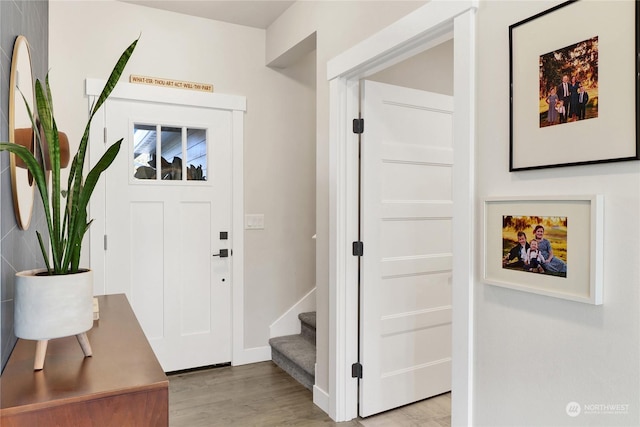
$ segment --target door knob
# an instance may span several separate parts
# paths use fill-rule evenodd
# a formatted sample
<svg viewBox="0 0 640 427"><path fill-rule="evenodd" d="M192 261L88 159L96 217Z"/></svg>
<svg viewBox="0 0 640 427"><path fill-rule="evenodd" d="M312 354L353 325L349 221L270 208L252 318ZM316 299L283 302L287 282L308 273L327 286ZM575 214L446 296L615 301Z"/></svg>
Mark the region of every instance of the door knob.
<svg viewBox="0 0 640 427"><path fill-rule="evenodd" d="M217 254L213 254L214 257L218 256L221 258L225 258L229 256L229 250L227 249L220 249L220 252Z"/></svg>

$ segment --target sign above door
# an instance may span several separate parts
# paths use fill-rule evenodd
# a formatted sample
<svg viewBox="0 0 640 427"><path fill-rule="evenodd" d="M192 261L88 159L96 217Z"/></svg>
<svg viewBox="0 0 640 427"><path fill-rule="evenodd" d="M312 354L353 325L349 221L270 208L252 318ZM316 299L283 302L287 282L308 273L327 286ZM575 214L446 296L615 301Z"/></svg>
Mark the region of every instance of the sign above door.
<svg viewBox="0 0 640 427"><path fill-rule="evenodd" d="M130 75L129 83L133 83L167 87L182 89L207 92L214 92L213 85L208 83L202 83L160 78L136 75Z"/></svg>

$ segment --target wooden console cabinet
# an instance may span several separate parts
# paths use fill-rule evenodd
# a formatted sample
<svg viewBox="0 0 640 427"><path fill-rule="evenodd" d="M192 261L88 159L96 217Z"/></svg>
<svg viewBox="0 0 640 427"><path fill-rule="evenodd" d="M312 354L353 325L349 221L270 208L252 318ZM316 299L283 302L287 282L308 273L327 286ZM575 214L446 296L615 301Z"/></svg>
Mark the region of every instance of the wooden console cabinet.
<svg viewBox="0 0 640 427"><path fill-rule="evenodd" d="M168 380L153 352L124 294L98 297L101 319L94 321L94 326L87 334L93 350L93 356L85 358L75 336L50 340L43 371L33 371L36 341L19 340L0 378L0 423L1 427L27 426L168 426Z"/></svg>

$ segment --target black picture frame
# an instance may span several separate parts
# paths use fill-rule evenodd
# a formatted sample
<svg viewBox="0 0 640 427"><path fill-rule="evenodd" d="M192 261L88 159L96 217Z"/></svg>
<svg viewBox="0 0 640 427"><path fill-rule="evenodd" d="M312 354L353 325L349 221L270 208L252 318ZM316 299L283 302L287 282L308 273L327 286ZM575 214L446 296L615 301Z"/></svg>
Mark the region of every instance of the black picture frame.
<svg viewBox="0 0 640 427"><path fill-rule="evenodd" d="M509 154L509 172L636 160L640 159L640 39L640 9L637 2L594 2L570 0L509 26L510 129ZM583 95L580 100L588 99L588 103L579 103L575 97L581 89L575 89L568 98L562 93L552 94L563 91L560 84L565 74L570 84L572 76L576 78L575 88L582 86ZM563 117L560 100L568 104Z"/></svg>

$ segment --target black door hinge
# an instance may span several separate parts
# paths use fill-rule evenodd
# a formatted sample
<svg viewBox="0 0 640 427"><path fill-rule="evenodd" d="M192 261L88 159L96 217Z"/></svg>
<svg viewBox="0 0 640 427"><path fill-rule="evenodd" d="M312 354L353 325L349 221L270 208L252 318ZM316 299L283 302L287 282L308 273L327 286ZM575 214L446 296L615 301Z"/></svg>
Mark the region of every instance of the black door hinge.
<svg viewBox="0 0 640 427"><path fill-rule="evenodd" d="M362 377L362 365L359 363L356 363L352 364L352 378L357 378L361 379Z"/></svg>
<svg viewBox="0 0 640 427"><path fill-rule="evenodd" d="M364 130L364 119L360 118L356 118L358 119L353 119L353 133L358 134L362 134Z"/></svg>
<svg viewBox="0 0 640 427"><path fill-rule="evenodd" d="M363 242L361 241L354 241L352 245L352 252L353 256L363 256Z"/></svg>

